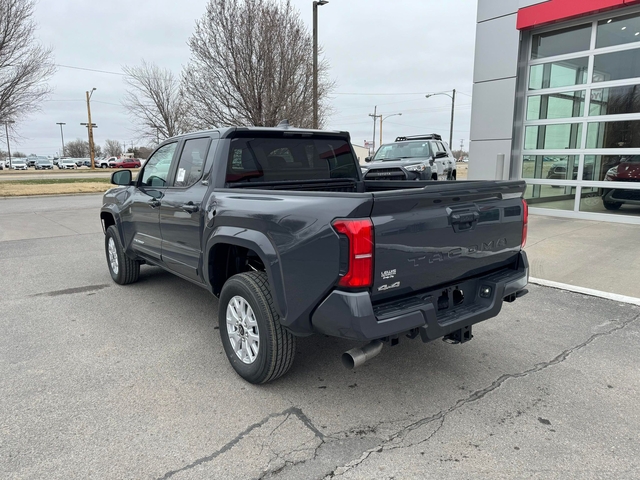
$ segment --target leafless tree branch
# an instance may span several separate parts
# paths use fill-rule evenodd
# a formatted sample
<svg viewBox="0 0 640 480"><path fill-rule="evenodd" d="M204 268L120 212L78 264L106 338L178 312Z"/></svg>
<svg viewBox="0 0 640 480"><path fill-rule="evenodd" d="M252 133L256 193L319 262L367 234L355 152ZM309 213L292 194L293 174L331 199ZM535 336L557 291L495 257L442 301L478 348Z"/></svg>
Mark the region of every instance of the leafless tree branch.
<svg viewBox="0 0 640 480"><path fill-rule="evenodd" d="M184 91L190 123L200 128L228 125L276 126L284 117L297 127L311 127L313 118L312 103L312 90L313 48L312 39L299 14L289 1L253 0L209 0L205 15L197 22L194 33L190 39L191 59L182 76ZM328 96L334 85L328 76L329 64L322 58L319 62L319 121L321 126L328 115Z"/></svg>
<svg viewBox="0 0 640 480"><path fill-rule="evenodd" d="M52 49L44 47L37 42L35 36L36 25L33 19L35 0L0 0L0 121L7 120L19 121L31 113L38 110L42 102L51 92L46 82L55 71L53 60Z"/></svg>
<svg viewBox="0 0 640 480"><path fill-rule="evenodd" d="M125 80L128 87L123 101L123 105L140 126L140 132L141 137L152 140L161 140L184 133L189 130L186 120L184 105L179 79L169 70L143 60L141 65L132 67L122 67L126 75Z"/></svg>

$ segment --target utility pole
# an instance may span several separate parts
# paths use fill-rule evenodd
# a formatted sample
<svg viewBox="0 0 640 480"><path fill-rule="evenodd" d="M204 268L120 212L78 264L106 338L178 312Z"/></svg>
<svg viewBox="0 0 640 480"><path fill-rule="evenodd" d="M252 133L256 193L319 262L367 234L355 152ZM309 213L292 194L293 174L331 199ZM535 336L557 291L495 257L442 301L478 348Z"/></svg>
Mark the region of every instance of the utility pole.
<svg viewBox="0 0 640 480"><path fill-rule="evenodd" d="M91 119L90 100L92 95L96 88L92 88L91 92L86 91L86 95L88 115L88 124L84 124L87 126L88 130L89 145L91 164L91 169L95 171L95 154L93 136L93 128L98 126L93 124Z"/></svg>
<svg viewBox="0 0 640 480"><path fill-rule="evenodd" d="M313 128L318 129L318 7L329 3L328 0L318 0L313 2Z"/></svg>
<svg viewBox="0 0 640 480"><path fill-rule="evenodd" d="M62 143L62 150L59 156L61 159L64 155L64 142L63 129L63 125L66 125L66 123L60 122L55 123L60 126L61 135Z"/></svg>
<svg viewBox="0 0 640 480"><path fill-rule="evenodd" d="M375 154L375 146L376 128L377 118L382 117L382 115L377 115L377 106L374 107L374 112L373 114L369 114L369 116L373 118L373 135L372 139L373 147L373 154Z"/></svg>
<svg viewBox="0 0 640 480"><path fill-rule="evenodd" d="M5 126L6 137L7 143L7 147L9 162L9 168L13 167L12 166L12 160L11 156L10 145L8 129L8 125L16 122L11 120L7 120L3 122Z"/></svg>

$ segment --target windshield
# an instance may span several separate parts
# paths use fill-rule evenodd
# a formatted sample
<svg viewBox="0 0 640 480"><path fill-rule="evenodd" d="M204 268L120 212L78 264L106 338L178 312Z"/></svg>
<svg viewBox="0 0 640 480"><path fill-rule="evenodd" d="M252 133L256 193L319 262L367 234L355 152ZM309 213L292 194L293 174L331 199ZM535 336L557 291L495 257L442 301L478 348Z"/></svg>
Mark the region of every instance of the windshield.
<svg viewBox="0 0 640 480"><path fill-rule="evenodd" d="M35 161L39 164L50 164L51 162L50 160L44 159L39 159Z"/></svg>
<svg viewBox="0 0 640 480"><path fill-rule="evenodd" d="M24 164L25 162L24 160L18 159L14 159L13 158L12 163L17 164Z"/></svg>
<svg viewBox="0 0 640 480"><path fill-rule="evenodd" d="M407 158L427 158L431 156L429 146L429 142L421 141L416 141L412 142L405 142L382 145L376 153L372 161L389 161Z"/></svg>

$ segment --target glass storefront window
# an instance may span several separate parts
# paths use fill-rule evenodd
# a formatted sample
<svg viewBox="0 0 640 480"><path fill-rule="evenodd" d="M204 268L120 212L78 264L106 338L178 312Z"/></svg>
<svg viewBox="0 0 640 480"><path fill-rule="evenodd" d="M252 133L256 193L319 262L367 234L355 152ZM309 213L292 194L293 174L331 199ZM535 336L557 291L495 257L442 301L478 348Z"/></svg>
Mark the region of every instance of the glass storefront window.
<svg viewBox="0 0 640 480"><path fill-rule="evenodd" d="M595 56L594 63L593 82L598 82L618 80L632 78L640 77L640 49L634 49L598 55Z"/></svg>
<svg viewBox="0 0 640 480"><path fill-rule="evenodd" d="M582 187L579 209L581 212L614 214L621 215L628 215L640 217L640 189L620 188L612 188Z"/></svg>
<svg viewBox="0 0 640 480"><path fill-rule="evenodd" d="M533 35L531 59L535 59L565 54L589 50L590 44L591 32L592 28L589 24Z"/></svg>
<svg viewBox="0 0 640 480"><path fill-rule="evenodd" d="M640 41L640 15L636 14L599 21L597 28L596 48L599 48L626 44Z"/></svg>
<svg viewBox="0 0 640 480"><path fill-rule="evenodd" d="M525 150L542 149L574 149L579 148L581 143L582 127L581 123L567 124L545 125L527 126L525 130Z"/></svg>
<svg viewBox="0 0 640 480"><path fill-rule="evenodd" d="M585 167L583 173L583 180L594 181L625 181L638 182L640 186L640 155L585 155Z"/></svg>
<svg viewBox="0 0 640 480"><path fill-rule="evenodd" d="M547 179L554 180L577 180L579 156L575 155L552 155L548 156L536 155L523 155L522 174L523 178Z"/></svg>
<svg viewBox="0 0 640 480"><path fill-rule="evenodd" d="M585 84L587 82L588 58L584 57L558 62L535 65L530 67L529 89L534 90L569 86Z"/></svg>
<svg viewBox="0 0 640 480"><path fill-rule="evenodd" d="M599 122L589 123L587 130L587 143L586 148L640 148L640 120L633 120L633 121Z"/></svg>
<svg viewBox="0 0 640 480"><path fill-rule="evenodd" d="M574 210L576 187L552 185L528 185L525 192L525 198L530 207L555 209L564 210Z"/></svg>
<svg viewBox="0 0 640 480"><path fill-rule="evenodd" d="M584 116L585 91L575 91L573 92L566 92L544 95L536 95L528 97L527 112L527 120L552 119L576 117Z"/></svg>
<svg viewBox="0 0 640 480"><path fill-rule="evenodd" d="M619 114L640 113L640 85L625 86L606 88L593 89L591 92L591 99L589 113L591 116L598 115L612 115Z"/></svg>

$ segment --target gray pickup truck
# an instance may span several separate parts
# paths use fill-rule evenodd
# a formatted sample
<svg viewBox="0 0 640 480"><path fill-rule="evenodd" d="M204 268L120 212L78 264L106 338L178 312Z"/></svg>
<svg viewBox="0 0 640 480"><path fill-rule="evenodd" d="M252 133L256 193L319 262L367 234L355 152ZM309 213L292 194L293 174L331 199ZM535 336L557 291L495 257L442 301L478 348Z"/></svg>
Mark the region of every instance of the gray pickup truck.
<svg viewBox="0 0 640 480"><path fill-rule="evenodd" d="M251 383L265 383L286 374L293 362L296 337L317 333L369 343L343 354L343 363L353 368L379 352L383 344L396 345L401 337L421 338L425 343L440 338L456 344L470 341L472 325L498 315L504 301L512 301L527 292L528 264L523 248L527 232L527 206L522 197L526 185L521 181L368 181L363 178L347 133L296 129L285 126L276 128L226 128L189 134L164 141L149 158L135 180L127 169L113 173L111 182L118 186L106 192L100 216L104 230L107 264L113 280L122 285L137 281L141 264L157 265L211 292L219 298L219 326L222 343L231 364L238 374Z"/></svg>

